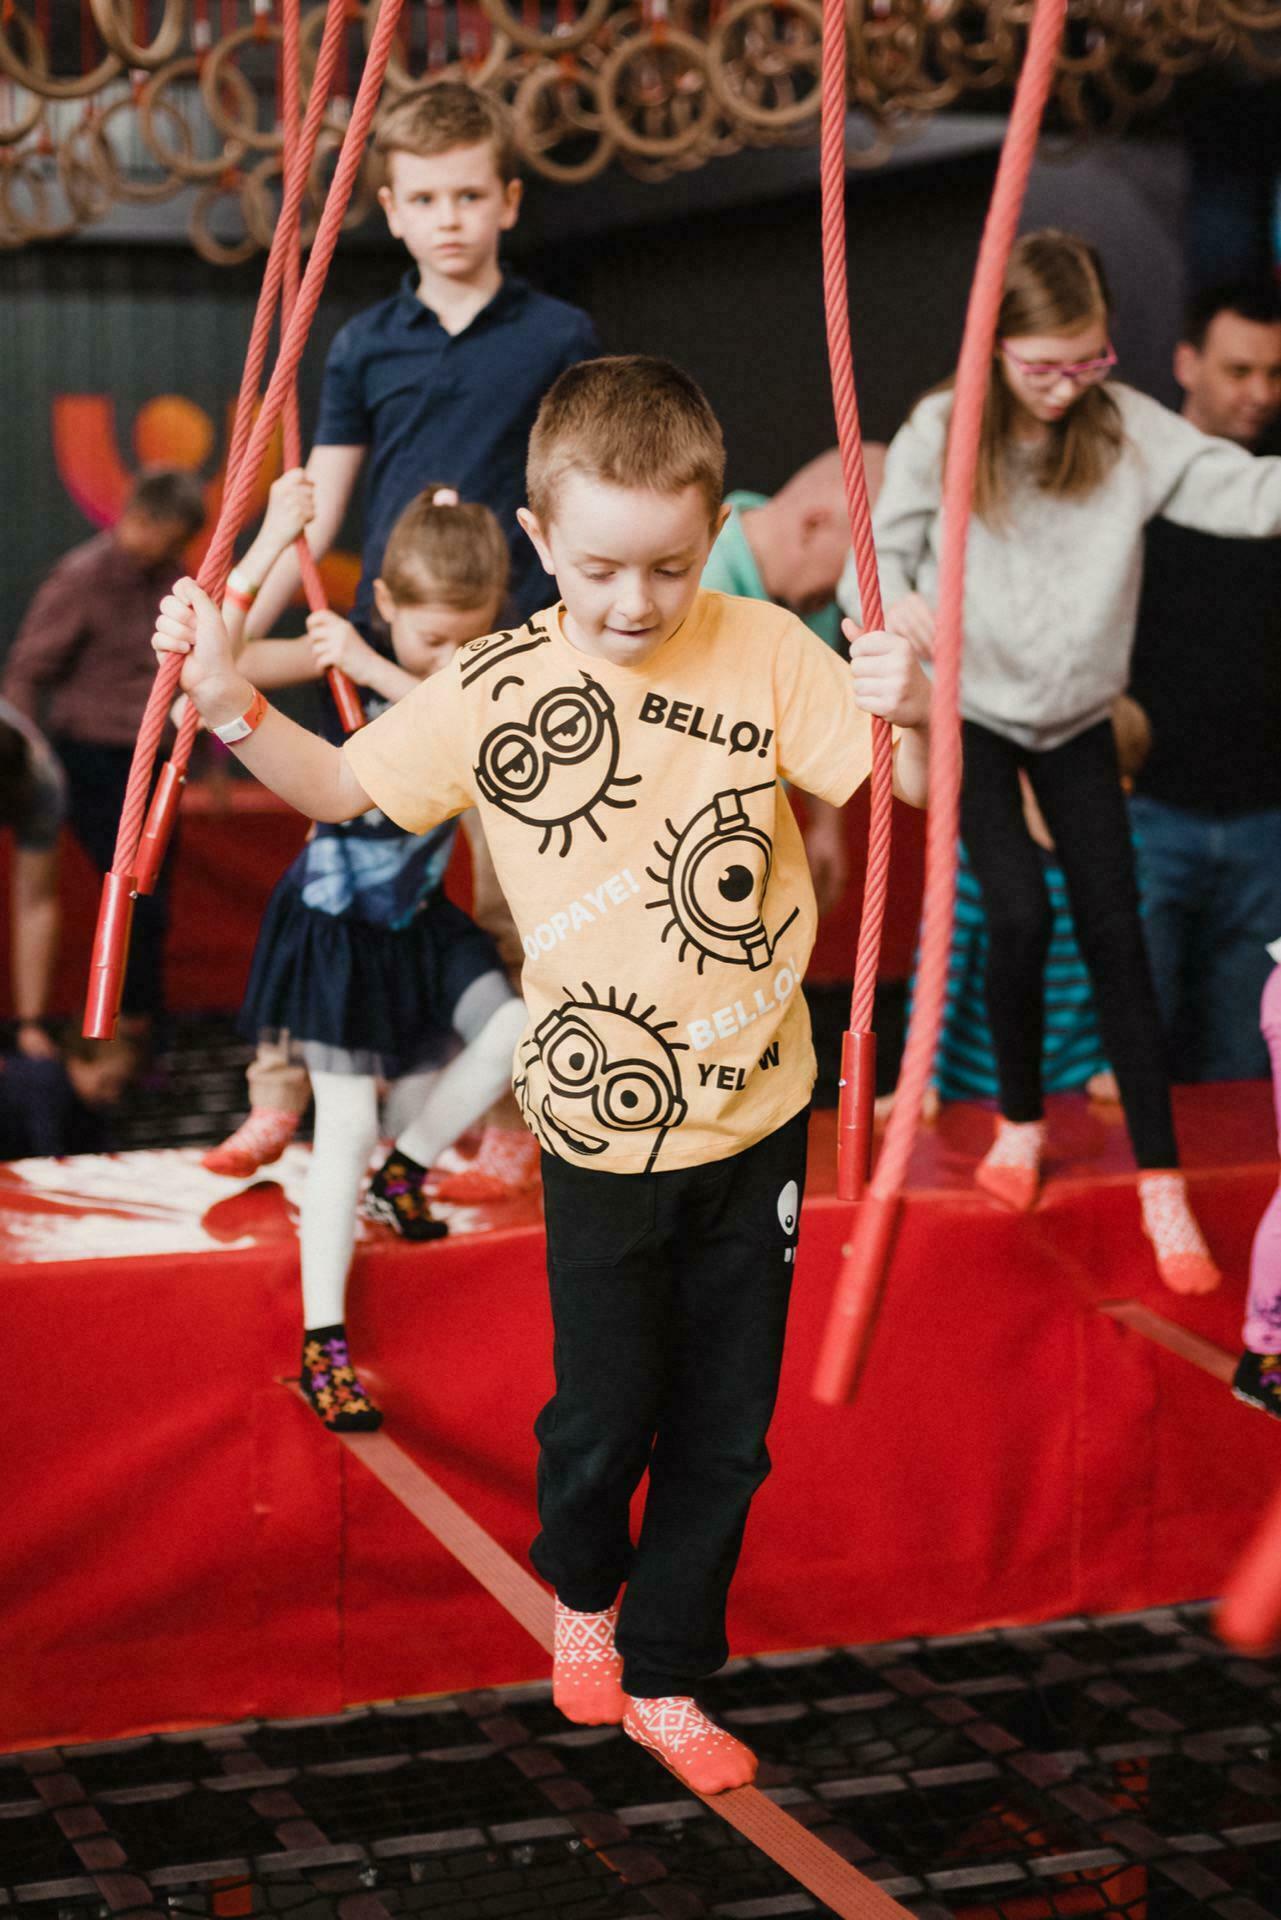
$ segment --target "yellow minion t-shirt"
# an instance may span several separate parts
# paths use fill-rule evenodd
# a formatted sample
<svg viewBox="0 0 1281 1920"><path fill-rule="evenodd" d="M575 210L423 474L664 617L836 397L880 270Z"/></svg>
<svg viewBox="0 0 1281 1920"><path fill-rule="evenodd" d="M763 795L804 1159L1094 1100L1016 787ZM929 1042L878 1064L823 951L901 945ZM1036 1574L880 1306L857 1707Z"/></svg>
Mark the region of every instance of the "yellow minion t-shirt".
<svg viewBox="0 0 1281 1920"><path fill-rule="evenodd" d="M802 983L818 919L801 837L781 781L842 805L871 770L871 721L856 707L850 669L791 613L770 604L701 591L679 630L640 667L623 667L576 649L564 635L560 607L463 647L453 662L347 741L343 749L369 798L403 828L416 834L475 804L525 952L522 989L531 1020L516 1054L514 1087L529 1127L554 1156L605 1172L632 1173L697 1165L739 1153L788 1121L808 1103L816 1070Z"/></svg>

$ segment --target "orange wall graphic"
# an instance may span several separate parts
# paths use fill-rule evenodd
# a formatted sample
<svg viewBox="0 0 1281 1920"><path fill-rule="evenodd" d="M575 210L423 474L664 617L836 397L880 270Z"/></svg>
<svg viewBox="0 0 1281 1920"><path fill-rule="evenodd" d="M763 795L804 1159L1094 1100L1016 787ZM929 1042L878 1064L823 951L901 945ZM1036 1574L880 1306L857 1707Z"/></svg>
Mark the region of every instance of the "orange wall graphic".
<svg viewBox="0 0 1281 1920"><path fill-rule="evenodd" d="M131 459L122 455L115 400L106 394L64 394L52 400L51 435L56 467L65 490L88 521L97 528L109 527L119 518L139 468L157 465L174 466L204 472L215 455L217 434L214 423L203 409L180 395L159 395L143 404L133 419ZM320 564L327 594L334 606L345 610L354 600L360 567L358 555L334 550ZM189 545L184 559L194 574L203 559L222 500L226 463L225 452L205 484L206 528ZM251 508L250 523L263 511L271 481L280 473L283 458L279 431L271 439L257 477ZM235 402L226 407L223 442L229 448L235 419Z"/></svg>

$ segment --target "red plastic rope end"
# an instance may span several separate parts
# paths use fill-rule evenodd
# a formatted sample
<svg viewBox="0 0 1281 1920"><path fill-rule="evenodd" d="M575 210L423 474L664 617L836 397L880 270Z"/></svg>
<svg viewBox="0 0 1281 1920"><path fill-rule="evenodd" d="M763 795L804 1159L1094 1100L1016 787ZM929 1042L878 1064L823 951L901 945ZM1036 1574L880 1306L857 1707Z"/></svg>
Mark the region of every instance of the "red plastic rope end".
<svg viewBox="0 0 1281 1920"><path fill-rule="evenodd" d="M172 758L164 764L158 779L140 841L136 861L135 886L138 895L151 895L171 838L185 779L185 773Z"/></svg>
<svg viewBox="0 0 1281 1920"><path fill-rule="evenodd" d="M873 1031L845 1031L842 1044L837 1146L837 1194L842 1200L859 1201L870 1177L873 1139L876 1067L876 1038Z"/></svg>
<svg viewBox="0 0 1281 1920"><path fill-rule="evenodd" d="M349 734L363 727L366 719L359 694L353 682L338 669L330 669L327 676L329 687L344 731Z"/></svg>
<svg viewBox="0 0 1281 1920"><path fill-rule="evenodd" d="M111 871L104 878L90 967L88 995L82 1032L86 1038L109 1039L114 1036L121 998L135 895L135 876Z"/></svg>
<svg viewBox="0 0 1281 1920"><path fill-rule="evenodd" d="M1215 1625L1220 1637L1239 1652L1255 1655L1274 1650L1281 1636L1281 1491L1274 1495L1226 1585Z"/></svg>
<svg viewBox="0 0 1281 1920"><path fill-rule="evenodd" d="M882 1196L871 1191L860 1204L852 1243L846 1253L825 1332L813 1388L815 1398L826 1404L841 1404L852 1400L870 1343L883 1286L899 1209L899 1195Z"/></svg>

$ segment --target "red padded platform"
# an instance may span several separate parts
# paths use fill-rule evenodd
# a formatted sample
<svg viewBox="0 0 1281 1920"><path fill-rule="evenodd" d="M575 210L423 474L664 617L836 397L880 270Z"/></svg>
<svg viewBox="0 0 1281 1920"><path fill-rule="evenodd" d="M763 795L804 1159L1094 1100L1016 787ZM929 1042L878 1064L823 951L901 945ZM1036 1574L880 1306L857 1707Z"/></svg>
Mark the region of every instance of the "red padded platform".
<svg viewBox="0 0 1281 1920"><path fill-rule="evenodd" d="M178 1153L0 1167L0 1266L8 1378L16 1388L5 1453L6 1551L0 1571L0 1747L105 1738L147 1728L337 1710L344 1703L536 1676L538 1651L273 1380L298 1362L293 1204L306 1156L293 1148L273 1178L240 1191ZM1281 1434L1204 1373L1094 1309L1095 1299L1137 1297L1224 1348L1235 1345L1251 1234L1276 1177L1267 1087L1190 1090L1178 1112L1199 1210L1229 1278L1217 1299L1179 1302L1155 1282L1119 1124L1063 1100L1051 1112L1059 1159L1042 1209L1022 1220L999 1212L967 1184L992 1122L976 1109L952 1109L919 1148L881 1322L859 1404L834 1411L813 1404L808 1387L848 1211L829 1195L833 1120L818 1118L771 1478L756 1502L733 1604L732 1641L741 1652L856 1641L1188 1599L1216 1591L1281 1470ZM514 1553L532 1533L533 1418L549 1388L549 1338L536 1207L512 1202L485 1212L454 1209L451 1240L414 1250L369 1229L358 1256L350 1315L357 1353L381 1392L393 1434Z"/></svg>
<svg viewBox="0 0 1281 1920"><path fill-rule="evenodd" d="M306 825L302 817L255 783L235 780L219 791L197 781L185 788L182 804L182 838L175 862L171 928L167 951L169 1003L173 1012L235 1011L243 993L258 928L271 889L302 844ZM101 884L74 840L64 835L61 886L64 927L52 998L53 1013L78 1016L82 1009ZM841 982L851 975L857 942L867 835L867 801L860 793L845 811L851 881L838 905L823 920L807 974L809 984ZM881 971L883 979L904 979L911 964L921 883L923 852L921 815L896 803L893 877ZM459 835L446 889L465 908L471 900L470 860L464 834ZM7 943L0 941L0 1013L12 1008ZM0 906L7 899L10 840L0 837Z"/></svg>

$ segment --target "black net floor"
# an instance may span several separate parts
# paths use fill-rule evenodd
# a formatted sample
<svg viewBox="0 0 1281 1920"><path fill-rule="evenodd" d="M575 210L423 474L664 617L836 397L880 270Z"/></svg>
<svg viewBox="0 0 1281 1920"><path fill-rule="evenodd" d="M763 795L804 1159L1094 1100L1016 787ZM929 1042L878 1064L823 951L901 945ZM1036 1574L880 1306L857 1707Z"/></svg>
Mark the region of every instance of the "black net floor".
<svg viewBox="0 0 1281 1920"><path fill-rule="evenodd" d="M425 1913L446 1920L587 1920L712 1915L741 1920L828 1912L614 1729L571 1729L540 1685L373 1706L322 1719L244 1724L0 1757L0 1903L28 1920L102 1920L114 1913L361 1920ZM760 1787L923 1920L1107 1920L1281 1920L1281 1664L1239 1660L1212 1637L1207 1609L1190 1607L947 1638L735 1661L707 1688L707 1704L762 1755Z"/></svg>

